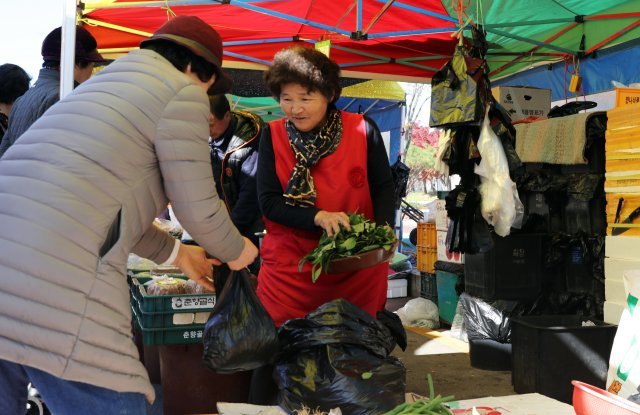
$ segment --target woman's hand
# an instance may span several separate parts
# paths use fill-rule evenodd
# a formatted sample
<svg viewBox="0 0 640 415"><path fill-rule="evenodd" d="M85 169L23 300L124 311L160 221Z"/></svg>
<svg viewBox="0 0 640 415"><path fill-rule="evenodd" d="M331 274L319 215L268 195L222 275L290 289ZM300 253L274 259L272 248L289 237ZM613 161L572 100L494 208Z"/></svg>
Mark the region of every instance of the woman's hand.
<svg viewBox="0 0 640 415"><path fill-rule="evenodd" d="M332 237L336 234L340 232L340 225L341 223L346 230L351 230L349 219L348 215L343 212L329 212L322 210L315 215L314 220L315 225L319 226L324 229L329 237Z"/></svg>
<svg viewBox="0 0 640 415"><path fill-rule="evenodd" d="M244 247L239 257L234 260L227 263L228 267L232 270L239 270L244 268L253 263L259 252L257 247L247 238L243 236L244 242Z"/></svg>
<svg viewBox="0 0 640 415"><path fill-rule="evenodd" d="M183 273L200 285L212 291L215 289L212 281L213 274L213 270L212 266L222 264L219 260L211 258L207 258L205 250L199 246L180 244L178 254L173 264L179 267Z"/></svg>

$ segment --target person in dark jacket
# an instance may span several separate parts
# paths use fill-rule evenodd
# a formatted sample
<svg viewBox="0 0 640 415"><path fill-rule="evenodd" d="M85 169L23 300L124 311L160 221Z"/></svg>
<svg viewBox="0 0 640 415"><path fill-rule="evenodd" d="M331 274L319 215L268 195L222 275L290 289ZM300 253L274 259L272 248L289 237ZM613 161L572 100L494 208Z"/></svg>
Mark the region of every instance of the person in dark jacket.
<svg viewBox="0 0 640 415"><path fill-rule="evenodd" d="M61 42L61 26L49 33L44 39L41 50L43 62L38 78L34 86L15 101L7 129L0 143L0 158L9 147L39 118L43 115L46 110L59 101L60 78ZM96 40L88 31L80 26L76 26L76 35L74 77L75 87L90 78L95 65L103 64L107 61L98 53Z"/></svg>
<svg viewBox="0 0 640 415"><path fill-rule="evenodd" d="M13 103L28 90L31 78L21 67L10 63L0 65L0 138L1 140L8 126L8 118L12 109Z"/></svg>
<svg viewBox="0 0 640 415"><path fill-rule="evenodd" d="M254 233L263 231L264 226L258 204L256 181L259 139L264 127L263 120L257 115L243 111L231 111L229 103L225 95L221 94L209 97L211 113L210 118L210 134L211 162L218 195L226 203L233 221L240 233L250 239L257 247L259 238Z"/></svg>
<svg viewBox="0 0 640 415"><path fill-rule="evenodd" d="M209 123L211 162L216 189L220 199L224 201L234 224L243 236L251 240L255 245L259 247L259 237L255 234L264 231L264 225L258 203L256 176L260 136L264 130L264 121L257 115L249 112L236 110L232 111L228 100L224 94L209 95L210 112ZM216 286L221 289L226 279L227 270L221 269L216 274ZM258 274L260 261L258 257L249 268L254 274ZM187 234L183 239L190 239Z"/></svg>

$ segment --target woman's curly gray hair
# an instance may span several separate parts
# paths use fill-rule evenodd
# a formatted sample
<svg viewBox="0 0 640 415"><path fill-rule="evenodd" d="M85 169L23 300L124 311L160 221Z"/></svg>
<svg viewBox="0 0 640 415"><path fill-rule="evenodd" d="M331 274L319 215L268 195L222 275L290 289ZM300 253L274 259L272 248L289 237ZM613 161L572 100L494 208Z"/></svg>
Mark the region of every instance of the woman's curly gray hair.
<svg viewBox="0 0 640 415"><path fill-rule="evenodd" d="M275 54L272 65L264 72L264 79L267 87L271 92L274 98L279 101L282 86L289 83L297 83L311 91L317 90L332 103L336 102L340 96L341 88L339 83L340 75L340 67L321 52L314 49L299 46L282 50Z"/></svg>

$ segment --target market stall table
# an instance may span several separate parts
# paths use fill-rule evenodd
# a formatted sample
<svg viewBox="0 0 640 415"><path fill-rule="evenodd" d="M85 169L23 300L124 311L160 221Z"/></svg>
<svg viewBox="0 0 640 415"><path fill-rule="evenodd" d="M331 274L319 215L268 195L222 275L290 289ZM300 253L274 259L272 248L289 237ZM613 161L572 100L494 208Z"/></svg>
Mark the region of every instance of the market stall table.
<svg viewBox="0 0 640 415"><path fill-rule="evenodd" d="M455 415L470 415L473 407L477 409L480 415L490 414L495 415L576 415L572 406L540 394L534 393L525 394L496 397L487 397L449 402L449 405ZM251 405L238 403L225 403L219 402L218 407L219 415L256 415L260 412L270 410L274 411L269 413L277 414L280 407ZM407 394L407 402L412 402L423 397L412 394ZM281 410L282 415L287 413Z"/></svg>
<svg viewBox="0 0 640 415"><path fill-rule="evenodd" d="M449 403L455 415L470 414L472 412L463 410L471 410L474 406L478 409L485 408L490 408L495 412L483 412L479 411L480 414L487 413L494 415L502 414L515 415L576 415L572 406L540 394L534 393L496 397L490 397L456 401Z"/></svg>

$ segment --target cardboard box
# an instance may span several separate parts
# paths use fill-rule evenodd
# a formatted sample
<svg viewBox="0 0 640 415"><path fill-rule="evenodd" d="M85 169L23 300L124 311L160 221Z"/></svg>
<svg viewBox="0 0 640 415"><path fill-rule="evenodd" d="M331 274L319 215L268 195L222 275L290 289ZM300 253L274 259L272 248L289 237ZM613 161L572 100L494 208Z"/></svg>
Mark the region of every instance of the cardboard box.
<svg viewBox="0 0 640 415"><path fill-rule="evenodd" d="M604 263L604 267L605 281L609 280L621 282L623 281L623 276L625 271L630 270L640 270L640 260L612 258L605 258Z"/></svg>
<svg viewBox="0 0 640 415"><path fill-rule="evenodd" d="M639 258L638 254L640 251L640 238L636 237L622 236L606 236L605 243L605 257L618 259L637 260Z"/></svg>
<svg viewBox="0 0 640 415"><path fill-rule="evenodd" d="M450 252L446 247L446 243L447 231L443 231L437 230L437 260L442 261L461 264L464 263L464 255L456 252Z"/></svg>
<svg viewBox="0 0 640 415"><path fill-rule="evenodd" d="M632 105L638 105L640 108L640 89L628 88L616 88L615 93L616 91L616 107L622 107Z"/></svg>
<svg viewBox="0 0 640 415"><path fill-rule="evenodd" d="M607 113L607 131L612 131L634 127L640 125L640 105L630 105L611 109Z"/></svg>
<svg viewBox="0 0 640 415"><path fill-rule="evenodd" d="M625 289L625 285L623 281L605 279L605 297L606 301L610 301L612 302L625 304L627 298L627 294Z"/></svg>
<svg viewBox="0 0 640 415"><path fill-rule="evenodd" d="M509 86L499 86L492 89L492 93L495 98L508 112L513 122L522 119L533 116L538 117L545 117L549 112L551 108L551 90L547 89Z"/></svg>
<svg viewBox="0 0 640 415"><path fill-rule="evenodd" d="M618 325L626 306L625 303L620 303L609 301L604 301L604 320L606 323Z"/></svg>

